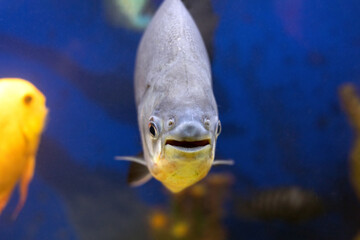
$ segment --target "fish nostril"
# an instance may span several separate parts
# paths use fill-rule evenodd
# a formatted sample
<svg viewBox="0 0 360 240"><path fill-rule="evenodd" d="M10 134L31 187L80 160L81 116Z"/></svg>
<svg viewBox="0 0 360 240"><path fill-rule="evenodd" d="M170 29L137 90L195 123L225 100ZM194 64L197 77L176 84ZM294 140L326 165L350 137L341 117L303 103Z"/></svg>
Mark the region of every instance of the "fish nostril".
<svg viewBox="0 0 360 240"><path fill-rule="evenodd" d="M170 118L167 123L169 129L173 127L174 127L175 123L175 122L174 118Z"/></svg>
<svg viewBox="0 0 360 240"><path fill-rule="evenodd" d="M204 117L204 126L208 131L210 127L210 119L206 117L205 119Z"/></svg>

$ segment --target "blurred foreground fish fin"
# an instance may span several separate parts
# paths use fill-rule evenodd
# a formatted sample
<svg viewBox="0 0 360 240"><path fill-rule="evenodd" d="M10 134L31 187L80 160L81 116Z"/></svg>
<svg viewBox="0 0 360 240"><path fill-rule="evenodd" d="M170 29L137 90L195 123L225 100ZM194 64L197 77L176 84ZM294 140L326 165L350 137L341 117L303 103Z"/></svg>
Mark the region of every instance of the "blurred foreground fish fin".
<svg viewBox="0 0 360 240"><path fill-rule="evenodd" d="M227 160L215 159L212 164L213 166L222 165L230 165L230 166L235 164L234 160L231 159Z"/></svg>
<svg viewBox="0 0 360 240"><path fill-rule="evenodd" d="M7 204L11 195L12 192L10 188L10 191L7 192L1 195L0 196L0 215Z"/></svg>
<svg viewBox="0 0 360 240"><path fill-rule="evenodd" d="M19 188L19 201L13 214L12 215L12 219L15 220L19 214L25 203L27 198L28 192L28 187L32 179L34 174L35 164L35 159L33 155L29 160L26 167L25 171L20 181Z"/></svg>
<svg viewBox="0 0 360 240"><path fill-rule="evenodd" d="M146 167L147 167L147 165L144 158L141 153L141 155L137 156L117 156L116 155L115 160L124 161L128 161L132 162L137 163Z"/></svg>
<svg viewBox="0 0 360 240"><path fill-rule="evenodd" d="M127 181L130 186L135 187L140 186L144 184L149 181L152 177L152 176L149 171L148 168L141 164L139 164L135 162L131 162L128 173L128 176Z"/></svg>

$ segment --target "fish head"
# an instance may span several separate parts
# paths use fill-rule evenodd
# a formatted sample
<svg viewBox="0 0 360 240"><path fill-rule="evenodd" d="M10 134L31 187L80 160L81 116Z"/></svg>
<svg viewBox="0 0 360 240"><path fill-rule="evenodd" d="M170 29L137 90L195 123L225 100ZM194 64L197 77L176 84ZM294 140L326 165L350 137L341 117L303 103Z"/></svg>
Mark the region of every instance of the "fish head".
<svg viewBox="0 0 360 240"><path fill-rule="evenodd" d="M37 138L42 131L44 127L48 110L46 106L46 97L31 83L23 79L11 78L6 79L0 79L0 93L2 105L0 109L2 119L9 119L9 121L17 121L26 138Z"/></svg>
<svg viewBox="0 0 360 240"><path fill-rule="evenodd" d="M211 105L204 105L200 102L188 104L167 104L167 106L160 106L152 112L146 125L145 144L148 151L148 156L144 156L147 160L149 170L154 177L165 185L170 190L176 193L197 182L206 176L210 169L214 160L216 140L221 131L221 126L216 108L212 108Z"/></svg>

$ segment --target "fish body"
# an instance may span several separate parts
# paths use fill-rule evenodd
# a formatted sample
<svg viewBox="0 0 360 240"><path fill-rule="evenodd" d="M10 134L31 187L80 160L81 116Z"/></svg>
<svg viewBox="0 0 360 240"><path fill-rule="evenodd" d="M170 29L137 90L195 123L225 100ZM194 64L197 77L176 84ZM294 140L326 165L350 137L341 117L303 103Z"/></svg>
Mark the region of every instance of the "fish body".
<svg viewBox="0 0 360 240"><path fill-rule="evenodd" d="M218 25L218 17L215 13L213 9L212 0L182 0L185 6L193 18L199 29L205 44L209 56L211 60L213 56L213 52L214 32Z"/></svg>
<svg viewBox="0 0 360 240"><path fill-rule="evenodd" d="M18 214L25 202L27 194L28 186L33 176L34 171L36 154L48 111L45 105L46 100L44 96L36 87L26 80L20 79L8 79L0 79L0 214L5 207L16 185L19 184L20 198L18 205L14 213L14 217Z"/></svg>
<svg viewBox="0 0 360 240"><path fill-rule="evenodd" d="M135 73L135 93L138 116L138 122L141 136L144 156L136 161L146 166L152 176L161 182L170 190L176 193L193 184L206 176L214 161L216 141L221 129L216 102L212 88L212 80L209 59L202 39L198 29L192 18L180 0L165 0L159 8L145 32L140 43L137 54Z"/></svg>
<svg viewBox="0 0 360 240"><path fill-rule="evenodd" d="M324 204L321 198L314 192L295 186L291 186L287 187L280 187L261 191L246 199L239 199L240 201L238 210L241 216L247 218L268 221L281 220L294 223L306 221L317 217L325 213L325 209Z"/></svg>

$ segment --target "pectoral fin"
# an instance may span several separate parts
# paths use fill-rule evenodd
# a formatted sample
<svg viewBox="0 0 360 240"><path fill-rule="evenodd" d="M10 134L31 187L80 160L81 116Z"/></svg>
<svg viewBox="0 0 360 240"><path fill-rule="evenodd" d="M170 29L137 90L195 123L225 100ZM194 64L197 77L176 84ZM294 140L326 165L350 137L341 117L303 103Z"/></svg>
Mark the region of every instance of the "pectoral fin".
<svg viewBox="0 0 360 240"><path fill-rule="evenodd" d="M130 186L136 187L144 184L149 181L152 177L152 176L149 171L148 168L143 165L139 164L135 162L132 162L129 168L127 181Z"/></svg>
<svg viewBox="0 0 360 240"><path fill-rule="evenodd" d="M136 163L147 167L147 165L143 157L139 155L140 156L117 156L116 155L115 160L123 161L127 161L134 162Z"/></svg>
<svg viewBox="0 0 360 240"><path fill-rule="evenodd" d="M147 164L144 158L142 153L137 156L117 156L116 155L115 160L126 161L130 161L131 163L129 168L127 181L130 186L135 187L142 185L149 181L152 177L147 167Z"/></svg>
<svg viewBox="0 0 360 240"><path fill-rule="evenodd" d="M232 160L225 160L215 159L212 164L213 166L222 165L234 165L234 161Z"/></svg>
<svg viewBox="0 0 360 240"><path fill-rule="evenodd" d="M28 188L29 184L32 179L34 174L35 164L35 157L30 157L30 158L21 179L20 178L19 191L20 198L16 208L12 216L12 219L16 219L19 213L23 207L25 203L27 198Z"/></svg>

